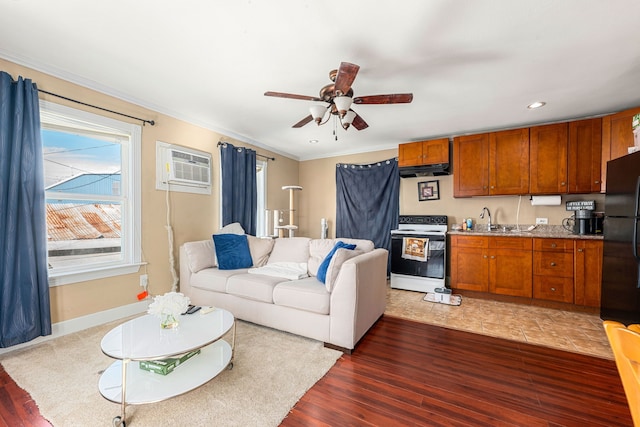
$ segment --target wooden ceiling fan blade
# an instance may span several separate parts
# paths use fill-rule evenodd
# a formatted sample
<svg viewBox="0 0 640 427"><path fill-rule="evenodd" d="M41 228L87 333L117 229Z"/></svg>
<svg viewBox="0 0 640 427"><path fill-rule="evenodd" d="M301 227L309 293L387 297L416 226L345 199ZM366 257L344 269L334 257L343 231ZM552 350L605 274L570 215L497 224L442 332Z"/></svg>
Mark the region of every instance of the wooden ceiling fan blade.
<svg viewBox="0 0 640 427"><path fill-rule="evenodd" d="M278 97L283 98L302 100L317 101L323 101L323 100L317 97L311 96L292 94L278 92L268 91L264 93L264 96Z"/></svg>
<svg viewBox="0 0 640 427"><path fill-rule="evenodd" d="M358 130L362 130L368 127L369 126L364 120L361 116L356 113L356 115L352 123L353 127Z"/></svg>
<svg viewBox="0 0 640 427"><path fill-rule="evenodd" d="M376 95L356 97L352 100L354 104L392 104L407 103L411 103L413 99L413 94L409 93L404 94L396 94Z"/></svg>
<svg viewBox="0 0 640 427"><path fill-rule="evenodd" d="M313 120L313 119L312 115L308 115L308 116L304 118L297 123L292 126L294 128L298 128L302 127Z"/></svg>
<svg viewBox="0 0 640 427"><path fill-rule="evenodd" d="M360 67L357 65L346 62L342 62L338 71L334 85L336 94L340 93L343 95L347 94L353 83L358 72Z"/></svg>

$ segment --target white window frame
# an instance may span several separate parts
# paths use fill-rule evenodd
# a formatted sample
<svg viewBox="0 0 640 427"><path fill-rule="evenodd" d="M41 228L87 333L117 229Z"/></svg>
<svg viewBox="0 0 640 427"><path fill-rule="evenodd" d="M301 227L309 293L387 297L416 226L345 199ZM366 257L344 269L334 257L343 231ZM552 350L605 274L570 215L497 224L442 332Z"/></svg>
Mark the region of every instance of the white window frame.
<svg viewBox="0 0 640 427"><path fill-rule="evenodd" d="M58 270L54 269L49 270L49 283L50 287L135 273L143 263L141 258L141 126L117 120L80 110L45 101L40 101L40 111L42 127L56 127L80 128L86 131L110 132L127 136L122 143L121 149L122 153L121 190L123 195L121 211L121 246L122 259L116 262L90 266L82 268Z"/></svg>

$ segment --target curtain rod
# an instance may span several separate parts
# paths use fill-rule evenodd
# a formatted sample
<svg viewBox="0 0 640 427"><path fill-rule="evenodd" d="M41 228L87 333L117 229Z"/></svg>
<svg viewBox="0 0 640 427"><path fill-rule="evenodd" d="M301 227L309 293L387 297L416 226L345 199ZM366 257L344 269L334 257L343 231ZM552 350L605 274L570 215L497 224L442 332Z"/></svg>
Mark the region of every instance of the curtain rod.
<svg viewBox="0 0 640 427"><path fill-rule="evenodd" d="M274 157L268 157L268 156L257 153L255 155L266 159L269 160L275 161L277 159ZM218 147L222 145L226 145L227 143L223 141L219 141L217 144ZM247 148L245 147L239 147L242 148Z"/></svg>
<svg viewBox="0 0 640 427"><path fill-rule="evenodd" d="M63 99L69 101L104 111L122 116L136 120L141 121L143 125L148 123L152 126L156 125L154 120L148 120L139 118L115 111L104 108L73 99L60 95L47 91L40 89L37 90L43 93Z"/></svg>

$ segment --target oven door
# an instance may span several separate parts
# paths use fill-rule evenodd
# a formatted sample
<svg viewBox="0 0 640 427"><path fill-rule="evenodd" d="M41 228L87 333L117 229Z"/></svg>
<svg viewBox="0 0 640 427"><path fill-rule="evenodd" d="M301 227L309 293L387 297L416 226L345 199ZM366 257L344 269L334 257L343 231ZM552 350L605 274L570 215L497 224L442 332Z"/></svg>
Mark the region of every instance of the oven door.
<svg viewBox="0 0 640 427"><path fill-rule="evenodd" d="M425 277L437 279L444 279L445 273L446 251L446 234L423 234L425 233L392 232L391 239L391 273L402 275ZM426 251L421 251L421 245L426 241L423 239L429 239L425 246Z"/></svg>

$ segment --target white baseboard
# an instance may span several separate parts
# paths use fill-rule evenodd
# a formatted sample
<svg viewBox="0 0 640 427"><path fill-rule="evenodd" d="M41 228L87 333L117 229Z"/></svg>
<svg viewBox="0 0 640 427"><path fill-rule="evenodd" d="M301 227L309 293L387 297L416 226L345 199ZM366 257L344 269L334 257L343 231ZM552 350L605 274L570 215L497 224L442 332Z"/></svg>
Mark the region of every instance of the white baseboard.
<svg viewBox="0 0 640 427"><path fill-rule="evenodd" d="M61 322L52 325L52 335L39 337L31 341L6 348L0 348L0 355L37 344L66 335L106 323L131 316L143 313L147 310L149 303L148 299L135 303L103 311Z"/></svg>

